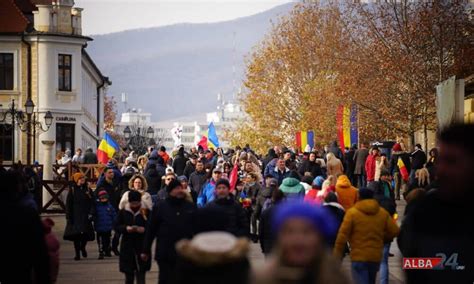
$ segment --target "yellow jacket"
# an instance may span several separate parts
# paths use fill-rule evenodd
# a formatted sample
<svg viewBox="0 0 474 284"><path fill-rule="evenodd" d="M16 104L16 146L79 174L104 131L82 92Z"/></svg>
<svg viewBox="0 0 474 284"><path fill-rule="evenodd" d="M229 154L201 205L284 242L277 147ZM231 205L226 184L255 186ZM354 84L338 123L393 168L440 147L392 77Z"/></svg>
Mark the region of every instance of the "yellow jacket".
<svg viewBox="0 0 474 284"><path fill-rule="evenodd" d="M381 262L384 243L392 241L398 235L400 230L398 226L386 210L379 206L378 202L374 199L365 199L356 203L355 206L348 210L345 215L337 236L334 249L334 256L342 258L346 242L349 241L351 249L350 257L352 261L369 262Z"/></svg>
<svg viewBox="0 0 474 284"><path fill-rule="evenodd" d="M350 208L357 202L358 198L358 192L357 188L353 187L350 181L346 175L342 175L338 177L336 184L336 191L338 199L338 202L343 206L346 211Z"/></svg>

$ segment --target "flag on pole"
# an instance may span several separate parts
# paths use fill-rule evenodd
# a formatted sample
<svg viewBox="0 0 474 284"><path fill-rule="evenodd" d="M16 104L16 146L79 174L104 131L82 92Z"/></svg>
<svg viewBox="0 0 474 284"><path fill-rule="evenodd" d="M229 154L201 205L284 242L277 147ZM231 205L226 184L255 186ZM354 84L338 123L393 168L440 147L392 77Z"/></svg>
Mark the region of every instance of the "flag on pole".
<svg viewBox="0 0 474 284"><path fill-rule="evenodd" d="M342 151L344 151L345 147L350 147L354 144L358 145L358 121L357 123L358 115L358 111L357 106L353 104L351 107L345 106L342 105L338 107L337 112L336 118L337 126L337 134L339 142L339 145Z"/></svg>
<svg viewBox="0 0 474 284"><path fill-rule="evenodd" d="M229 180L230 186L230 191L232 194L235 190L235 189L238 179L239 163L236 162L230 174Z"/></svg>
<svg viewBox="0 0 474 284"><path fill-rule="evenodd" d="M203 150L207 150L208 148L208 141L206 136L202 136L202 137L198 143L197 144L198 148L199 146L203 148Z"/></svg>
<svg viewBox="0 0 474 284"><path fill-rule="evenodd" d="M119 150L119 146L108 133L105 133L105 134L97 150L97 154L98 162L103 164L107 164L108 160L113 158L114 153Z"/></svg>
<svg viewBox="0 0 474 284"><path fill-rule="evenodd" d="M297 148L301 150L304 153L308 145L312 150L314 147L314 131L310 130L312 131L298 131L296 134L296 142Z"/></svg>
<svg viewBox="0 0 474 284"><path fill-rule="evenodd" d="M209 125L207 133L208 148L215 148L219 147L219 142L214 124L212 121Z"/></svg>

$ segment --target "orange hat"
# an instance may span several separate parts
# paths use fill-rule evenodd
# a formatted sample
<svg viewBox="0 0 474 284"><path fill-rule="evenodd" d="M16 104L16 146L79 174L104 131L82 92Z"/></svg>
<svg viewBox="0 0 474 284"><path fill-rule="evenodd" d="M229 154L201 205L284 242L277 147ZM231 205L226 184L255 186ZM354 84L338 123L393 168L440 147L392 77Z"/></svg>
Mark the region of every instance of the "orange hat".
<svg viewBox="0 0 474 284"><path fill-rule="evenodd" d="M81 173L79 172L74 174L73 173L72 179L73 177L74 182L77 183L79 179L86 177Z"/></svg>

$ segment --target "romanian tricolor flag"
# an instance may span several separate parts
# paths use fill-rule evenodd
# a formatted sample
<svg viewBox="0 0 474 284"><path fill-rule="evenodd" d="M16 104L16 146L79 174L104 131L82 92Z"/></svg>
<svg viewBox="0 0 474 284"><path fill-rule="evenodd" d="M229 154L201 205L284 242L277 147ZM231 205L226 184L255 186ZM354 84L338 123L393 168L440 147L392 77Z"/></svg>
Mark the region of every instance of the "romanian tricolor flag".
<svg viewBox="0 0 474 284"><path fill-rule="evenodd" d="M339 142L339 146L343 152L345 147L350 147L354 144L358 145L358 127L357 123L358 117L358 110L356 105L352 105L351 107L341 105L338 107L336 121L337 119L337 134Z"/></svg>
<svg viewBox="0 0 474 284"><path fill-rule="evenodd" d="M397 164L399 168L400 174L403 180L407 182L409 179L409 174L407 169L402 159L399 156L397 163Z"/></svg>
<svg viewBox="0 0 474 284"><path fill-rule="evenodd" d="M306 152L305 150L308 145L310 149L311 147L310 152L314 147L314 132L312 131L298 131L296 134L296 144L299 150L300 148L302 152Z"/></svg>
<svg viewBox="0 0 474 284"><path fill-rule="evenodd" d="M105 134L97 150L97 154L98 162L103 164L107 164L108 160L113 158L114 153L119 150L119 146L108 133L105 133Z"/></svg>
<svg viewBox="0 0 474 284"><path fill-rule="evenodd" d="M208 127L207 136L207 138L208 148L212 148L217 149L215 148L219 147L219 142L214 124L211 122Z"/></svg>

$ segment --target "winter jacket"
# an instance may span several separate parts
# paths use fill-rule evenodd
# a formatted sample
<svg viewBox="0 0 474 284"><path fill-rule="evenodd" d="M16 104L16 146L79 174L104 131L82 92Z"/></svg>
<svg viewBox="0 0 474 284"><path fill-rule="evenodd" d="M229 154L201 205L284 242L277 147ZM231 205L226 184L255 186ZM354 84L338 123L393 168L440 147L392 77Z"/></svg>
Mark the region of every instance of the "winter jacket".
<svg viewBox="0 0 474 284"><path fill-rule="evenodd" d="M411 169L411 166L410 157L408 153L401 151L393 151L392 154L390 162L390 171L392 174L400 172L398 165L398 158L401 158L406 168L408 173L410 173Z"/></svg>
<svg viewBox="0 0 474 284"><path fill-rule="evenodd" d="M94 199L93 192L85 185L82 186L72 185L68 193L66 201L66 218L67 222L63 236L64 240L68 240L73 241L80 238L83 234L89 242L95 239L94 229L91 222L94 203Z"/></svg>
<svg viewBox="0 0 474 284"><path fill-rule="evenodd" d="M358 192L357 188L353 187L350 181L347 176L343 175L337 179L336 186L336 192L338 197L338 201L343 207L346 211L350 208L357 202L358 198Z"/></svg>
<svg viewBox="0 0 474 284"><path fill-rule="evenodd" d="M376 160L375 172L374 181L379 181L382 170L388 170L388 162L385 157L381 156L383 157L379 157L381 158Z"/></svg>
<svg viewBox="0 0 474 284"><path fill-rule="evenodd" d="M215 196L215 181L212 179L206 183L203 188L199 194L197 199L197 203L198 207L202 207L206 205L208 203L214 200Z"/></svg>
<svg viewBox="0 0 474 284"><path fill-rule="evenodd" d="M140 192L142 196L141 201L143 210L144 209L151 210L153 206L153 204L151 196L149 193L144 191L142 192L138 191ZM127 204L129 204L128 197L130 191L126 191L122 196L122 197L119 204L119 209L125 209Z"/></svg>
<svg viewBox="0 0 474 284"><path fill-rule="evenodd" d="M318 176L322 175L322 173L321 166L316 161L312 161L307 160L303 161L298 171L301 176L304 176L306 172L308 172L312 174L310 175L314 178Z"/></svg>
<svg viewBox="0 0 474 284"><path fill-rule="evenodd" d="M91 151L86 150L83 159L83 164L98 164L98 162L97 155Z"/></svg>
<svg viewBox="0 0 474 284"><path fill-rule="evenodd" d="M338 229L339 229L343 221L345 215L345 211L343 207L339 203L335 202L331 202L327 203L323 203L324 208L331 212L332 215L334 216L338 223L337 222ZM328 241L329 246L332 250L334 247L336 239L337 236L333 236L335 237Z"/></svg>
<svg viewBox="0 0 474 284"><path fill-rule="evenodd" d="M321 189L317 189L311 188L306 194L304 198L304 201L312 204L320 204L322 203L320 199L318 197L318 193L320 190Z"/></svg>
<svg viewBox="0 0 474 284"><path fill-rule="evenodd" d="M333 143L332 141L328 149L328 154L329 152L334 154L336 158L340 159L341 161L343 158L343 154L340 148L337 144L338 143L334 141Z"/></svg>
<svg viewBox="0 0 474 284"><path fill-rule="evenodd" d="M303 186L301 185L299 180L295 178L293 178L287 177L289 178L285 178L280 186L280 190L284 193L286 198L289 199L303 199L305 194L305 191Z"/></svg>
<svg viewBox="0 0 474 284"><path fill-rule="evenodd" d="M121 194L121 189L122 187L121 182L121 178L115 178L115 175L112 183L107 182L104 176L101 176L98 181L96 185L96 189L100 189L101 188L106 191L109 197L109 201L116 210L118 210L118 204L120 200ZM98 190L96 190L95 193L98 194ZM98 196L95 197L98 198Z"/></svg>
<svg viewBox="0 0 474 284"><path fill-rule="evenodd" d="M275 240L275 236L272 230L271 219L274 213L274 205L272 204L268 208L263 211L259 219L259 227L258 225L259 233L259 237L260 245L262 253L266 255L270 253L274 246Z"/></svg>
<svg viewBox="0 0 474 284"><path fill-rule="evenodd" d="M284 172L282 172L276 167L275 166L273 170L271 173L272 177L278 180L278 185L281 185L284 179L288 177L290 174L290 170L287 168L286 167Z"/></svg>
<svg viewBox="0 0 474 284"><path fill-rule="evenodd" d="M250 230L249 219L247 218L246 211L242 208L240 204L230 197L228 198L216 199L208 204L203 208L199 209L197 221L197 232L216 231L225 231L234 235L237 237L248 237Z"/></svg>
<svg viewBox="0 0 474 284"><path fill-rule="evenodd" d="M104 203L97 200L95 203L94 220L94 227L96 232L101 233L108 232L112 231L114 224L115 219L117 214L113 206L108 202Z"/></svg>
<svg viewBox="0 0 474 284"><path fill-rule="evenodd" d="M465 198L464 200L446 201L437 189L433 189L420 199L412 201L414 206L407 210L401 226L401 231L397 241L403 257L438 257L442 254L453 262L445 262L444 270L406 270L406 279L408 284L423 283L471 283L474 278L474 241L474 229L472 217L472 198ZM465 266L463 270L455 268L457 266Z"/></svg>
<svg viewBox="0 0 474 284"><path fill-rule="evenodd" d="M185 200L172 197L168 197L167 199L161 201L153 208L150 219L148 223L148 229L145 235L144 250L148 254L150 253L153 241L156 239L155 254L155 259L158 261L168 261L173 264L176 260L176 253L175 246L178 241L185 238L187 239L191 239L194 233L193 225L196 221L196 206L192 203Z"/></svg>
<svg viewBox="0 0 474 284"><path fill-rule="evenodd" d="M127 231L126 227L129 226L147 227L148 215L141 210L133 212L128 205L126 208L119 211L115 225L115 230L123 235L122 236L120 246L119 266L119 270L124 273L132 273L135 271L139 271L144 272L150 270L151 266L151 260L143 261L140 254L144 253L144 242L146 231L144 233L132 232Z"/></svg>
<svg viewBox="0 0 474 284"><path fill-rule="evenodd" d="M424 151L420 150L416 150L410 155L412 159L411 168L415 170L423 168L424 166L427 161L427 157Z"/></svg>
<svg viewBox="0 0 474 284"><path fill-rule="evenodd" d="M265 157L262 161L262 167L264 175L265 175L265 170L267 166L270 162L278 157L273 149L270 149Z"/></svg>
<svg viewBox="0 0 474 284"><path fill-rule="evenodd" d="M354 173L356 175L364 175L365 173L365 163L369 153L368 149L362 148L357 150L356 151L354 155L355 166Z"/></svg>
<svg viewBox="0 0 474 284"><path fill-rule="evenodd" d="M379 156L376 156L372 154L371 154L367 157L365 165L365 170L368 183L369 182L371 182L375 180L376 162Z"/></svg>
<svg viewBox="0 0 474 284"><path fill-rule="evenodd" d="M152 195L153 195L157 194L161 187L162 178L165 174L165 167L162 165L158 164L155 166L151 166L147 168L144 174L145 177L148 185L148 187L147 191Z"/></svg>
<svg viewBox="0 0 474 284"><path fill-rule="evenodd" d="M192 173L195 172L195 166L191 161L187 161L185 168L184 167L183 175L185 175L188 179L189 180Z"/></svg>
<svg viewBox="0 0 474 284"><path fill-rule="evenodd" d="M59 270L60 258L60 243L56 236L52 231L52 227L54 226L54 222L51 219L47 218L43 220L44 235L49 257L50 273L50 277L53 283L56 282Z"/></svg>
<svg viewBox="0 0 474 284"><path fill-rule="evenodd" d="M334 252L336 257L342 258L344 249L348 240L351 248L350 256L352 261L367 262L374 262L378 263L381 262L384 243L389 242L399 234L399 228L395 222L385 209L381 208L376 200L372 199L367 199L357 202L355 206L351 208L346 212L335 243Z"/></svg>
<svg viewBox="0 0 474 284"><path fill-rule="evenodd" d="M340 159L335 158L330 162L328 161L326 165L327 169L327 175L332 175L336 177L337 176L344 174L344 169L342 163Z"/></svg>
<svg viewBox="0 0 474 284"><path fill-rule="evenodd" d="M345 173L348 177L352 177L354 175L355 165L354 157L355 155L355 150L351 149L344 155L344 165Z"/></svg>
<svg viewBox="0 0 474 284"><path fill-rule="evenodd" d="M176 175L179 176L183 175L185 167L188 160L184 155L184 148L180 148L177 156L174 158L172 166Z"/></svg>
<svg viewBox="0 0 474 284"><path fill-rule="evenodd" d="M390 183L383 181L380 181L382 180L371 183L368 187L374 191L374 199L378 201L379 205L383 208L392 216L396 213L396 207L395 196L394 191L390 184Z"/></svg>
<svg viewBox="0 0 474 284"><path fill-rule="evenodd" d="M278 160L278 158L274 158L268 162L264 168L264 176L273 175L274 169L275 171L276 164Z"/></svg>
<svg viewBox="0 0 474 284"><path fill-rule="evenodd" d="M196 171L192 173L189 179L189 185L191 189L198 193L200 193L201 192L203 187L206 182L207 178L206 177L206 173L203 169L203 171L199 172Z"/></svg>
<svg viewBox="0 0 474 284"><path fill-rule="evenodd" d="M267 200L271 199L272 194L274 189L267 187L262 189L258 192L256 199L255 213L255 217L258 219L259 219L262 212L263 208L264 205Z"/></svg>

